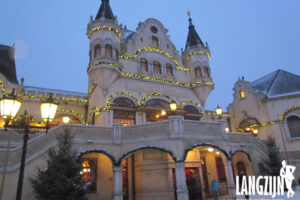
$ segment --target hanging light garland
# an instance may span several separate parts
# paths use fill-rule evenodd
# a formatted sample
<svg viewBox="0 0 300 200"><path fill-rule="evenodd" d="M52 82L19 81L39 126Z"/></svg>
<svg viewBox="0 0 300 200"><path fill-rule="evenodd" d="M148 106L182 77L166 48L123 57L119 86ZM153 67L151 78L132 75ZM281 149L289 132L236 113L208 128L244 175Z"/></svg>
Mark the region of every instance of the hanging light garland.
<svg viewBox="0 0 300 200"><path fill-rule="evenodd" d="M104 26L98 26L93 28L89 30L87 34L89 39L93 33L97 31L102 30L113 31L121 41L122 39L122 35L118 29L108 26L102 25Z"/></svg>
<svg viewBox="0 0 300 200"><path fill-rule="evenodd" d="M197 52L192 52L188 54L184 57L186 57L186 59L190 59L190 57L196 55L200 54L201 55L206 55L210 60L210 53L205 51L195 51Z"/></svg>
<svg viewBox="0 0 300 200"><path fill-rule="evenodd" d="M120 71L122 71L122 70L121 66L115 63L106 62L98 61L100 62L96 62L89 64L88 71L89 69L89 68L97 65L102 65L100 64L111 66L116 68Z"/></svg>
<svg viewBox="0 0 300 200"><path fill-rule="evenodd" d="M87 124L86 123L82 114L81 115L78 111L74 110L72 110L61 108L63 109L57 109L57 113L71 113L78 117L83 123L83 124Z"/></svg>
<svg viewBox="0 0 300 200"><path fill-rule="evenodd" d="M146 47L142 48L136 51L133 56L123 55L120 56L121 58L129 60L134 60L138 55L140 53L144 51L149 52L156 52L162 54L163 54L173 61L175 64L177 68L178 69L184 71L191 71L191 69L187 68L181 67L176 59L171 55L167 52L157 48L149 47Z"/></svg>
<svg viewBox="0 0 300 200"><path fill-rule="evenodd" d="M180 105L180 108L183 108L185 104L189 103L194 105L200 108L201 108L201 104L191 100L187 100L183 101Z"/></svg>
<svg viewBox="0 0 300 200"><path fill-rule="evenodd" d="M97 85L98 84L94 81L88 91L88 95L89 95L93 92Z"/></svg>

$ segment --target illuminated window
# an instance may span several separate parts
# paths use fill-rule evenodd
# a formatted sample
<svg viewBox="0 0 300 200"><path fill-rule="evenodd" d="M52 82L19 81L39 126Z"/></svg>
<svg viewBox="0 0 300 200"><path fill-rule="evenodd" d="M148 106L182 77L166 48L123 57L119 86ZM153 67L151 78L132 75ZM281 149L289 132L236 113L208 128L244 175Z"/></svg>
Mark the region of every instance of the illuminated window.
<svg viewBox="0 0 300 200"><path fill-rule="evenodd" d="M134 108L135 106L134 102L127 98L123 97L118 97L120 98L115 99L112 104L113 106L124 107L124 108L116 109L113 110L113 123L116 124L123 124L124 126L133 125L135 124L135 111L129 110L125 110L123 109L126 108Z"/></svg>
<svg viewBox="0 0 300 200"><path fill-rule="evenodd" d="M204 67L205 76L208 77L210 77L210 75L208 67Z"/></svg>
<svg viewBox="0 0 300 200"><path fill-rule="evenodd" d="M195 77L198 78L202 77L202 75L201 68L198 66L196 66L195 69Z"/></svg>
<svg viewBox="0 0 300 200"><path fill-rule="evenodd" d="M94 58L99 58L101 55L101 48L99 44L95 46L94 49Z"/></svg>
<svg viewBox="0 0 300 200"><path fill-rule="evenodd" d="M289 129L290 135L292 138L295 137L300 137L300 118L298 116L292 115L293 116L289 116L286 121L287 121L287 124Z"/></svg>
<svg viewBox="0 0 300 200"><path fill-rule="evenodd" d="M111 58L112 58L112 46L108 44L106 45L105 46L105 56Z"/></svg>
<svg viewBox="0 0 300 200"><path fill-rule="evenodd" d="M81 169L80 173L81 177L81 180L85 187L87 188L88 192L95 193L97 189L97 159L95 158L85 158L81 160Z"/></svg>
<svg viewBox="0 0 300 200"><path fill-rule="evenodd" d="M154 61L153 64L153 70L155 74L161 74L162 73L161 66L161 65L158 61Z"/></svg>
<svg viewBox="0 0 300 200"><path fill-rule="evenodd" d="M240 96L243 100L245 97L245 93L244 89L241 89L239 90Z"/></svg>
<svg viewBox="0 0 300 200"><path fill-rule="evenodd" d="M173 76L173 70L172 65L168 63L167 65L166 63L166 72L168 76Z"/></svg>
<svg viewBox="0 0 300 200"><path fill-rule="evenodd" d="M159 44L158 46L158 38L156 36L152 36L152 47L158 48Z"/></svg>
<svg viewBox="0 0 300 200"><path fill-rule="evenodd" d="M145 58L141 58L140 60L141 70L143 72L148 72L148 62Z"/></svg>
<svg viewBox="0 0 300 200"><path fill-rule="evenodd" d="M134 125L135 123L135 111L118 110L113 110L113 123L116 124L123 124L125 126Z"/></svg>

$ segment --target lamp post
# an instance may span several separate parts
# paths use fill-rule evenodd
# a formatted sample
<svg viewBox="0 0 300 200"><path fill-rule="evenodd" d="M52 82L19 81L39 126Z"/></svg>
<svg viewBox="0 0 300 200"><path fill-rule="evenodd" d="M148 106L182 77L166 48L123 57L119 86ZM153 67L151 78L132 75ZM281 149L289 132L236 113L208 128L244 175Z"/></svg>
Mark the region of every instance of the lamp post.
<svg viewBox="0 0 300 200"><path fill-rule="evenodd" d="M219 117L220 120L222 116L222 112L223 112L221 107L217 106L216 111L216 113Z"/></svg>
<svg viewBox="0 0 300 200"><path fill-rule="evenodd" d="M170 108L172 112L172 115L175 115L175 112L177 108L177 105L175 101L173 99L172 102L170 104Z"/></svg>
<svg viewBox="0 0 300 200"><path fill-rule="evenodd" d="M16 200L21 200L22 189L23 183L25 164L26 157L27 143L29 135L36 132L40 130L44 130L48 131L49 127L49 121L53 120L55 116L58 104L53 102L52 93L47 101L41 103L41 115L42 119L46 122L46 126L31 126L30 123L32 117L27 114L27 110L21 117L20 123L15 124L9 124L10 120L15 117L19 110L21 106L21 101L17 100L14 94L14 90L10 96L11 97L4 96L0 103L1 114L5 119L5 131L9 128L23 131L24 136L23 137L23 141L22 154L19 174L18 181Z"/></svg>

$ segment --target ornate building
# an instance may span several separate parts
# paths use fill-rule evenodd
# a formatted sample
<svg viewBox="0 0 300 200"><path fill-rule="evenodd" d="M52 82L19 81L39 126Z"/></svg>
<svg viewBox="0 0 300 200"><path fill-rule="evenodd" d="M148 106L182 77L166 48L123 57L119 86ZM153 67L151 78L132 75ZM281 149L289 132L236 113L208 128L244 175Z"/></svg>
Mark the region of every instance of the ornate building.
<svg viewBox="0 0 300 200"><path fill-rule="evenodd" d="M179 53L167 34L167 29L157 20L152 18L139 23L136 31L130 31L118 24L117 18L114 16L108 0L103 0L95 19L91 18L86 30L90 43L88 74L89 80L89 88L86 94L25 86L17 83L15 79L4 78L8 74L1 71L1 94L10 93L14 87L18 97L23 103L20 114L26 110L33 116L32 125L43 125L40 114L40 102L52 94L55 100L60 102L55 118L51 123L51 128L48 133L42 133L30 136L28 144L23 192L23 199L33 199L33 194L29 179L37 174L37 167L46 168L47 150L57 145L56 136L63 133L66 126L74 135L74 145L82 163L82 181L89 185L88 200L112 199L119 200L177 199L181 200L206 199L212 197L211 184L214 179L220 183L220 195L232 199L235 195L235 175L251 175L259 173L257 163L267 156L265 144L258 138L248 133L235 133L227 131L237 129L237 121L244 118L236 115L237 111L233 109L239 93L235 93L235 101L229 108L229 112L219 116L213 111L204 110L206 99L214 87L210 64L210 51L208 45L203 43L196 30L189 16L189 31L184 52ZM22 135L12 132L3 199L8 200L15 195L22 147ZM2 129L0 135L1 139L0 158L4 160L9 134ZM176 103L177 108L174 112L170 108L170 103ZM248 88L245 84L244 94L248 100Z"/></svg>

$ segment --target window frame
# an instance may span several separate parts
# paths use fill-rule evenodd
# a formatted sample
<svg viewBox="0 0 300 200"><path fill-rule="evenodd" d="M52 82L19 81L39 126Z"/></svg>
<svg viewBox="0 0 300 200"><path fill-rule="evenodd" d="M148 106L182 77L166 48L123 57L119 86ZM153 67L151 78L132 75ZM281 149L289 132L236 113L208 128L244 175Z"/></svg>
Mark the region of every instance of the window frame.
<svg viewBox="0 0 300 200"><path fill-rule="evenodd" d="M105 57L108 58L112 58L113 56L113 48L111 44L106 44L105 47Z"/></svg>

